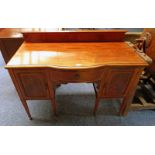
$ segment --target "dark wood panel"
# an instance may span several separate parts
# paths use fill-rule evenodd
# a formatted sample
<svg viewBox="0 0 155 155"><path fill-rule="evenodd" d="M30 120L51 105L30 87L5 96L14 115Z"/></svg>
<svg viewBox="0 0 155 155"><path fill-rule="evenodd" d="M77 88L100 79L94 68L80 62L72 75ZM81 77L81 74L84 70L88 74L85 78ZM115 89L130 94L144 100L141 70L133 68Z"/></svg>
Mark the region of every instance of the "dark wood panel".
<svg viewBox="0 0 155 155"><path fill-rule="evenodd" d="M127 88L131 78L134 72L134 69L122 68L116 69L118 68L114 69L116 68L112 69L111 68L107 74L107 78L105 80L105 88L103 92L103 97L117 97L115 98L119 97L123 97L125 94L125 92Z"/></svg>
<svg viewBox="0 0 155 155"><path fill-rule="evenodd" d="M10 39L12 38L8 39L10 38L6 38L4 39L0 39L0 49L2 53L2 55L6 63L8 63L8 62L12 57L23 42L23 38L16 38Z"/></svg>
<svg viewBox="0 0 155 155"><path fill-rule="evenodd" d="M124 41L125 36L125 32L128 32L123 30L122 31L118 30L120 31L112 31L108 30L110 31L94 31L90 32L85 31L81 32L47 32L49 33L43 32L27 32L23 33L23 34L25 41L30 42L104 42L102 41L106 42L110 41L111 42L119 42Z"/></svg>
<svg viewBox="0 0 155 155"><path fill-rule="evenodd" d="M25 99L30 99L28 98L35 99L45 99L49 98L48 83L47 81L48 79L46 75L46 72L37 71L33 70L33 72L31 71L25 71L23 70L22 72L18 70L16 71L15 69L14 73L16 78L18 82L21 87L22 93Z"/></svg>

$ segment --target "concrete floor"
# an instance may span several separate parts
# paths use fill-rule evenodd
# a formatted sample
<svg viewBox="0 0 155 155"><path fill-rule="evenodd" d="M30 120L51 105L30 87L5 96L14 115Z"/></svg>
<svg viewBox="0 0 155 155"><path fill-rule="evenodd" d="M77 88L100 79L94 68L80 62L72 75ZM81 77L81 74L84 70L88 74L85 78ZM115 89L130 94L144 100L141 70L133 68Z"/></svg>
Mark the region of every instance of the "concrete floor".
<svg viewBox="0 0 155 155"><path fill-rule="evenodd" d="M148 110L129 112L128 116L124 117L118 116L118 112L120 104L120 100L102 100L97 114L96 116L93 116L92 111L94 104L95 96L92 84L71 84L63 85L57 89L58 117L54 117L51 110L51 105L50 101L28 101L29 108L33 118L33 121L29 120L23 108L13 84L10 77L8 73L4 68L5 64L0 52L0 125L9 126L48 126L46 125L53 126L51 125L58 126L67 126L65 125L74 126L130 126L155 125L155 110Z"/></svg>

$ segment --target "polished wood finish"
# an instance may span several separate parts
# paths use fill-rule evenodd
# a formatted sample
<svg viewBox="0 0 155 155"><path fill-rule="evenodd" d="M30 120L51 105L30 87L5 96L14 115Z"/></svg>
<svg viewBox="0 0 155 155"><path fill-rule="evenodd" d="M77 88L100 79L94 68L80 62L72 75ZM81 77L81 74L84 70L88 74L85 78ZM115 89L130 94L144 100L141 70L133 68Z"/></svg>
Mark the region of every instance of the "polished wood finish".
<svg viewBox="0 0 155 155"><path fill-rule="evenodd" d="M19 49L14 56L9 62L7 65L7 68L12 67L16 68L25 67L46 67L69 69L77 69L92 68L106 66L144 66L145 62L134 50L133 48L129 47L127 43L121 42L104 42L100 43L96 42L90 43L29 43L25 42Z"/></svg>
<svg viewBox="0 0 155 155"><path fill-rule="evenodd" d="M133 100L134 95L136 90L136 87L139 81L140 76L142 73L143 69L141 68L136 68L133 75L132 76L132 77L129 84L128 85L128 86L123 99L120 110L120 115L127 115L128 111L130 110L131 104Z"/></svg>
<svg viewBox="0 0 155 155"><path fill-rule="evenodd" d="M119 98L123 97L125 93L129 83L135 70L135 68L131 68L131 69L128 67L124 68L126 67L121 67L117 68L113 67L115 68L109 69L109 70L106 76L108 77L105 79L104 80L104 85L105 89L102 94L103 99L104 98L108 98L112 97Z"/></svg>
<svg viewBox="0 0 155 155"><path fill-rule="evenodd" d="M39 41L40 42L42 41L47 42L47 36L45 37L43 37L44 33L47 33L52 32L52 34L49 34L48 41L49 43L50 39L50 35L55 36L51 38L54 42L58 42L63 41L61 42L68 41L96 41L94 40L101 42L99 41L104 41L108 40L112 41L117 41L122 40L123 42L124 36L124 32L125 34L125 40L130 40L131 38L134 34L129 33L125 33L128 31L122 30L112 30L64 30L60 28L50 29L52 28L1 28L0 31L0 49L2 53L2 55L6 63L8 62L15 53L20 46L23 42L24 41L22 32L23 34L24 32L25 38L27 35L27 39L30 39L34 41L33 42ZM31 39L31 35L32 33L34 37ZM102 35L104 31L107 34ZM96 32L96 34L95 35L91 32ZM81 34L79 36L79 31L80 32ZM78 32L78 33L74 33L74 32ZM62 34L62 32L63 32L65 33ZM42 32L42 34L39 33ZM83 33L81 33L81 32L85 32ZM60 32L61 32L61 33L57 33ZM35 37L34 35L35 32ZM70 37L67 36L69 35ZM59 38L58 36L59 34Z"/></svg>
<svg viewBox="0 0 155 155"><path fill-rule="evenodd" d="M23 42L24 41L23 36L21 32L28 31L32 30L30 29L23 29L11 28L5 29L7 28L3 28L0 32L0 49L5 62L7 63L12 57Z"/></svg>
<svg viewBox="0 0 155 155"><path fill-rule="evenodd" d="M48 85L47 78L48 78L45 71L41 69L28 69L24 70L20 69L18 69L14 71L14 75L16 79L17 79L20 84L22 94L24 94L26 100L27 99L49 99Z"/></svg>
<svg viewBox="0 0 155 155"><path fill-rule="evenodd" d="M111 42L120 42L124 40L125 36L124 34L128 31L122 30L117 31L115 30L105 30L103 31L85 31L79 32L81 31L69 32L41 32L43 33L38 32L32 33L34 32L27 32L23 33L24 37L26 42L104 42L102 41L106 42L110 41Z"/></svg>
<svg viewBox="0 0 155 155"><path fill-rule="evenodd" d="M100 100L106 98L123 98L123 100L120 109L120 115L127 115L135 92L135 89L139 80L139 77L143 69L142 67L123 67L125 66L118 67L112 66L114 67L109 67L103 72L105 72L102 80L98 83L97 87L93 86L95 87L96 95L96 100L94 109L94 113L95 115L96 111L98 108Z"/></svg>
<svg viewBox="0 0 155 155"><path fill-rule="evenodd" d="M6 63L10 60L20 46L23 42L24 41L23 38L19 38L9 39L11 38L7 39L9 38L3 38L5 39L0 38L0 49L2 53L2 55Z"/></svg>
<svg viewBox="0 0 155 155"><path fill-rule="evenodd" d="M55 91L55 85L49 81L50 77L49 79L50 76L46 69L38 68L37 69L35 68L27 69L29 68L26 68L22 69L10 69L8 70L11 77L18 93L21 101L29 118L32 119L28 106L26 100L38 100L36 99L43 100L51 100L52 108L54 114L56 115L56 110Z"/></svg>
<svg viewBox="0 0 155 155"><path fill-rule="evenodd" d="M102 77L103 69L101 68L95 69L97 68L93 68L89 69L83 69L79 70L75 69L69 70L70 69L66 70L60 70L62 69L57 70L53 70L51 73L52 80L58 83L75 82L73 83L86 82L90 82L99 81Z"/></svg>
<svg viewBox="0 0 155 155"><path fill-rule="evenodd" d="M73 82L79 83L80 82L89 82L98 84L96 91L96 100L93 113L95 114L99 105L100 100L106 98L124 98L120 110L120 115L126 115L129 109L139 77L144 67L148 65L135 51L124 42L82 42L48 43L36 43L24 42L6 66L7 70L8 69L13 81L18 92L24 107L29 117L31 118L30 114L25 101L28 99L50 99L52 102L52 108L54 113L56 114L56 107L55 92L57 84Z"/></svg>
<svg viewBox="0 0 155 155"><path fill-rule="evenodd" d="M23 34L21 33L28 32L54 32L61 31L61 29L55 28L51 29L53 28L2 28L2 30L0 32L0 38L22 38L23 36Z"/></svg>
<svg viewBox="0 0 155 155"><path fill-rule="evenodd" d="M37 28L2 28L0 31L0 49L5 62L7 63L12 57L23 42L24 41L23 34L21 33L26 32L47 32L47 31L49 32L58 31L58 29L53 29Z"/></svg>
<svg viewBox="0 0 155 155"><path fill-rule="evenodd" d="M20 83L18 83L16 78L15 77L14 73L12 69L10 69L8 70L14 84L14 86L15 86L21 101L24 108L30 120L32 120L31 114L30 113L29 108L27 104L26 100L23 95L21 91L22 91L20 87Z"/></svg>

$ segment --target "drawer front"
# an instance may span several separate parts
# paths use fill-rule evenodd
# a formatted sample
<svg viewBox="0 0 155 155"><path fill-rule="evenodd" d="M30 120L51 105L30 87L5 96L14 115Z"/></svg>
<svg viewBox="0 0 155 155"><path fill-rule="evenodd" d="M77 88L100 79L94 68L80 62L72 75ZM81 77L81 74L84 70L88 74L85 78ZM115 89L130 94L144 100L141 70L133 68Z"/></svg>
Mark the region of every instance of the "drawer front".
<svg viewBox="0 0 155 155"><path fill-rule="evenodd" d="M103 70L92 70L76 71L64 71L58 70L60 71L51 71L51 77L53 81L60 82L92 82L100 80L102 76Z"/></svg>

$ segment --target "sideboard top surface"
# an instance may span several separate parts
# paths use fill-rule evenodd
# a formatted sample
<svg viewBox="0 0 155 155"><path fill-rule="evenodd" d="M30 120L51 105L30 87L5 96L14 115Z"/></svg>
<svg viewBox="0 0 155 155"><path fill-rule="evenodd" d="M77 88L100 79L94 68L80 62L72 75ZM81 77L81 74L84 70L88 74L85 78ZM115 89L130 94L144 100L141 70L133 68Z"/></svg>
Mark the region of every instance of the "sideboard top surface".
<svg viewBox="0 0 155 155"><path fill-rule="evenodd" d="M88 42L66 43L32 43L24 42L6 66L6 68L37 67L49 67L53 68L74 69L91 68L95 67L110 66L147 66L148 64L135 52L133 48L129 47L125 42L92 42L86 43Z"/></svg>

